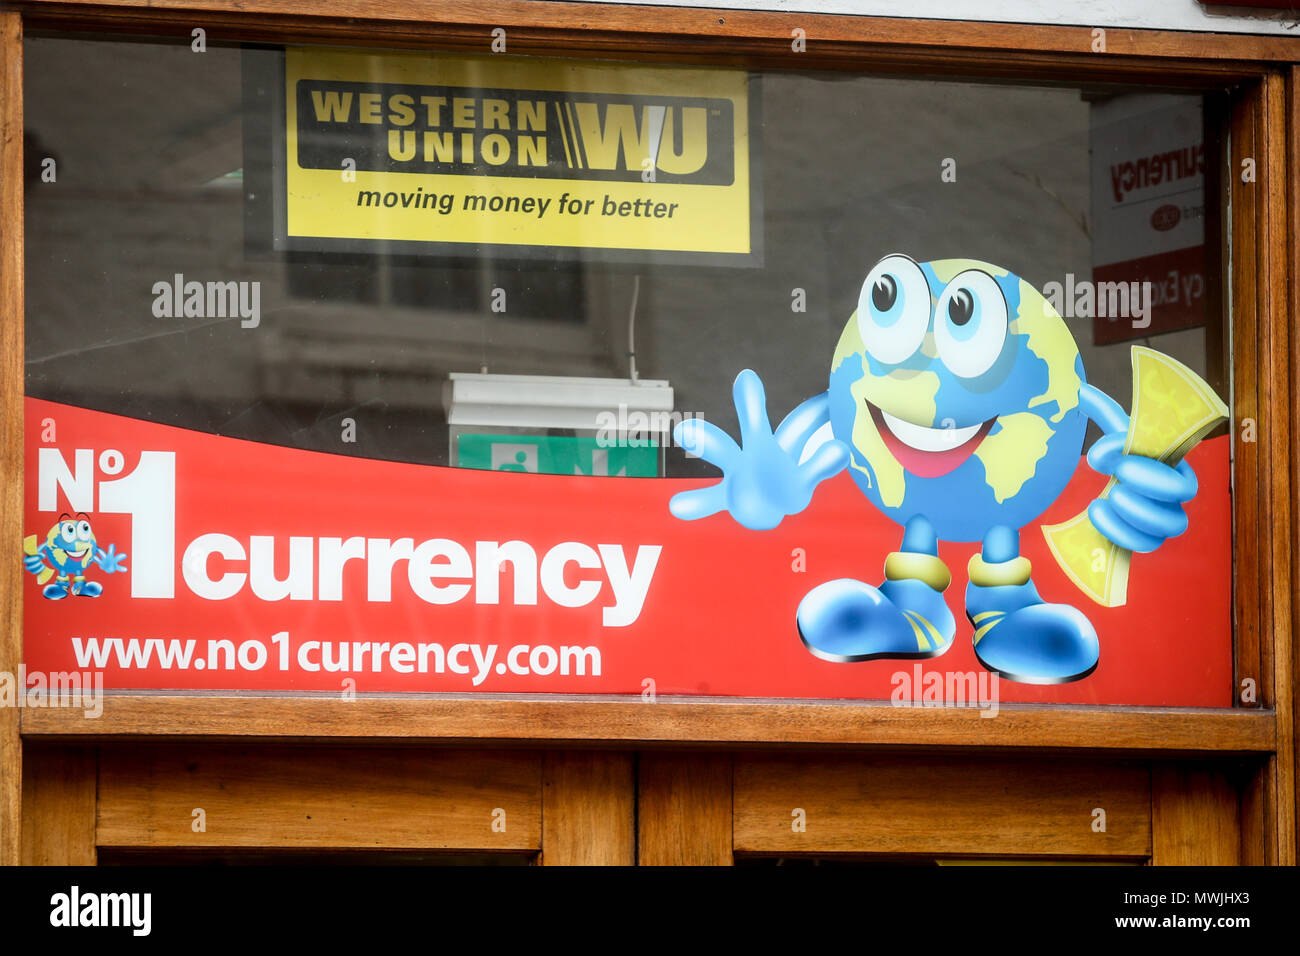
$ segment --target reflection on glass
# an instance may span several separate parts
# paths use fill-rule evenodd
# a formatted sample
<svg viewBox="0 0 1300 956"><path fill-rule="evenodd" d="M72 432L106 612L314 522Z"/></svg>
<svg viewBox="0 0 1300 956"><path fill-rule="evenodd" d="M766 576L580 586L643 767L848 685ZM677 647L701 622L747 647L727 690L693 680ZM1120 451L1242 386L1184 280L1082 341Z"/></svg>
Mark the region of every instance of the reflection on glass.
<svg viewBox="0 0 1300 956"><path fill-rule="evenodd" d="M756 76L762 123L750 139L761 221L762 265L739 267L516 259L501 251L458 257L365 253L272 253L250 240L248 217L265 177L245 167L265 131L248 107L247 72L280 63L279 50L212 48L201 58L172 45L34 37L27 40L27 388L35 396L240 438L344 454L461 466L624 475L717 474L672 442L672 425L698 417L738 434L731 384L742 368L761 374L773 420L826 388L835 346L874 264L891 252L926 261L966 257L1000 265L1030 282L1067 319L1091 382L1126 405L1130 391L1129 344L1153 344L1226 392L1216 259L1206 253L1204 105L1200 96L769 72ZM476 377L527 376L588 392L584 421L539 415L535 387L489 421L453 410L454 374L464 386ZM234 289L224 315L192 315L172 289L194 282ZM46 158L56 162L55 183L40 176Z"/></svg>

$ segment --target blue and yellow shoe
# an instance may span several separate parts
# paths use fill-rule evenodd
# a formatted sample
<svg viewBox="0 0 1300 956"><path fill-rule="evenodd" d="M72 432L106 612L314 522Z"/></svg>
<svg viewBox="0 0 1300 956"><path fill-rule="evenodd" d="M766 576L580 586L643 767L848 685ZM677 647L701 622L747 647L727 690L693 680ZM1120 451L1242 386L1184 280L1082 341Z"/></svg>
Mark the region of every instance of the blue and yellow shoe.
<svg viewBox="0 0 1300 956"><path fill-rule="evenodd" d="M895 552L885 560L886 581L878 588L853 579L839 579L819 585L804 597L797 612L797 626L803 643L816 657L835 662L852 662L886 658L922 659L940 656L951 646L955 632L955 620L942 595L951 580L947 569L937 556L907 552Z"/></svg>
<svg viewBox="0 0 1300 956"><path fill-rule="evenodd" d="M1099 661L1099 642L1094 628L1084 614L1070 605L1044 603L1030 579L1030 562L1022 556L1002 563L988 563L978 553L970 561L965 613L975 628L973 644L979 663L1004 678L1021 683L1048 685L1080 680L1092 673Z"/></svg>

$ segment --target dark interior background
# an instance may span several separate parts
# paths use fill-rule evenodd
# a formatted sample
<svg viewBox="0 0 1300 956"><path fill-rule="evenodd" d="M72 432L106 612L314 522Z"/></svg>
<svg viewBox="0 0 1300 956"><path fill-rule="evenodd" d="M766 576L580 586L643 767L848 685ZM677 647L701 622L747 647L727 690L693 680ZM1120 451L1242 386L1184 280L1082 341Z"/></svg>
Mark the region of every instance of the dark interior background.
<svg viewBox="0 0 1300 956"><path fill-rule="evenodd" d="M480 371L616 377L628 374L626 330L634 278L640 276L635 342L640 376L672 383L677 409L736 429L729 388L737 371L751 366L765 379L772 421L826 385L832 351L868 268L888 252L903 251L920 260L968 256L1001 264L1036 285L1091 273L1089 115L1092 101L1120 92L772 71L761 75L762 126L753 135L761 159L765 264L759 269L531 263L488 257L475 262L362 256L260 256L245 246L242 58L275 57L274 50L212 47L198 55L187 44L30 37L26 43L27 209L27 390L35 396L218 434L340 454L446 465L448 438L441 386L450 371ZM179 273L192 280L260 280L262 320L257 329L241 329L238 319L155 318L151 288ZM1130 389L1128 343L1096 348L1087 319L1071 321L1090 379L1127 406ZM1210 327L1162 334L1155 345L1215 381L1225 341L1212 303ZM711 467L669 452L669 475L709 471ZM507 290L509 312L493 314L489 298L495 286ZM57 161L57 182L41 182L39 163L48 156ZM957 182L940 182L941 161L957 159ZM357 421L355 444L340 440L344 416ZM807 312L790 310L794 288L806 289Z"/></svg>

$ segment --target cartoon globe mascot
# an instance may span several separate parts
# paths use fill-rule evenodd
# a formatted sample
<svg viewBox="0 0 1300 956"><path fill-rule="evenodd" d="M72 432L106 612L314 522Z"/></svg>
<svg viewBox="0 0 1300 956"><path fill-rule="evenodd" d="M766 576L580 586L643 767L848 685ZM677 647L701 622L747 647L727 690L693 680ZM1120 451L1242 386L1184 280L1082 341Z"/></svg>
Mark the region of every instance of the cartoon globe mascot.
<svg viewBox="0 0 1300 956"><path fill-rule="evenodd" d="M952 577L937 553L938 540L982 543L969 565L964 611L974 628L975 653L983 667L1014 681L1047 685L1083 679L1099 661L1099 637L1086 616L1072 605L1044 603L1033 582L1031 562L1020 553L1019 531L1050 507L1076 470L1090 418L1104 433L1087 455L1091 467L1115 480L1088 508L1087 518L1106 541L1130 552L1150 552L1189 525L1182 505L1198 491L1193 469L1126 452L1129 417L1116 402L1086 382L1079 350L1063 319L1031 284L1002 268L969 259L919 263L898 253L882 259L868 274L833 357L828 391L803 402L772 432L761 380L751 369L740 372L732 389L741 431L741 445L712 424L694 418L678 425L673 435L685 450L721 468L724 478L713 486L676 493L669 505L674 516L687 521L726 511L746 529L770 529L807 507L817 485L846 468L870 503L903 528L900 548L886 557L880 586L846 578L823 583L803 597L796 614L799 635L813 655L835 662L937 657L954 642L956 622L943 597Z"/></svg>
<svg viewBox="0 0 1300 956"><path fill-rule="evenodd" d="M43 542L38 543L35 534L24 539L24 567L37 577L38 584L44 585L43 596L48 599L57 600L72 596L97 597L103 593L103 585L86 579L85 572L93 563L106 573L125 572L127 554L117 552L111 543L106 551L98 546L88 516L80 513L75 520L65 512L48 532ZM47 583L51 577L55 578L53 583Z"/></svg>

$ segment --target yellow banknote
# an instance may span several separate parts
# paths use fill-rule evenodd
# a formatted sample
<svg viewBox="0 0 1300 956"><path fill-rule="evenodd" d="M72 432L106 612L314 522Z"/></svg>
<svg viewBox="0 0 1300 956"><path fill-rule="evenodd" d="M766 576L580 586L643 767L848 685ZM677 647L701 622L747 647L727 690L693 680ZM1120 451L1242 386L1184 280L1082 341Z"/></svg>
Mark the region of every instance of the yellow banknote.
<svg viewBox="0 0 1300 956"><path fill-rule="evenodd" d="M1149 457L1170 465L1176 465L1193 446L1228 417L1227 407L1209 385L1188 368L1165 354L1137 345L1131 349L1133 376L1132 414L1123 453ZM1131 553L1109 541L1092 524L1085 511L1065 522L1043 527L1043 532L1054 557L1070 579L1090 598L1108 608L1126 604ZM1112 477L1100 496L1106 498L1116 481Z"/></svg>

